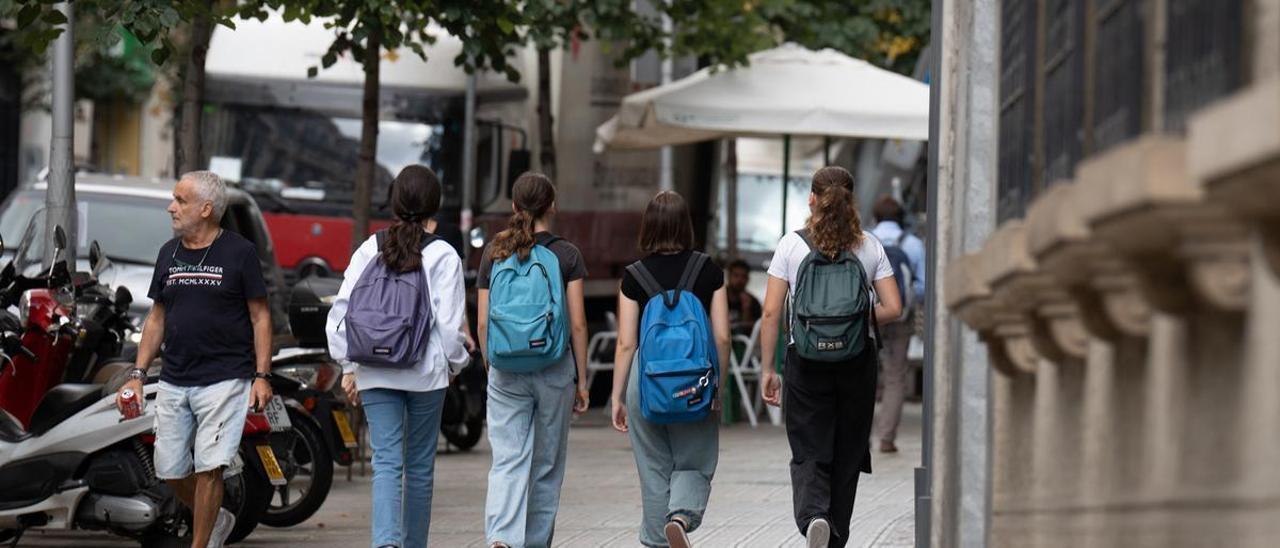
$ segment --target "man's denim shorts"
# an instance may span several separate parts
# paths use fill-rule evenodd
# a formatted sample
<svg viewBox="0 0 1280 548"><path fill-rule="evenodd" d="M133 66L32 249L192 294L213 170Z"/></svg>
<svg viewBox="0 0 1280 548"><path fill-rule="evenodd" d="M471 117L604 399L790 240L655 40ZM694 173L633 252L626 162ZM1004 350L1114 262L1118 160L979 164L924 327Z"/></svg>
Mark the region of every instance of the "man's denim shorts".
<svg viewBox="0 0 1280 548"><path fill-rule="evenodd" d="M178 386L161 381L156 401L156 422L155 463L157 477L161 479L183 479L195 473L215 470L230 465L237 453L248 409L252 381L248 379L233 379L205 386Z"/></svg>

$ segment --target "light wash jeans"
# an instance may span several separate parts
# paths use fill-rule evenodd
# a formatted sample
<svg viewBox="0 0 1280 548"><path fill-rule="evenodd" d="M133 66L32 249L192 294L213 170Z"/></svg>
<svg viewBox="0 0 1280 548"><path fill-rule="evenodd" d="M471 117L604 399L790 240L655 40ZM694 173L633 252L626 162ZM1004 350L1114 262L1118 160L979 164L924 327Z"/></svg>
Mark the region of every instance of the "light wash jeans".
<svg viewBox="0 0 1280 548"><path fill-rule="evenodd" d="M567 349L565 358L541 371L529 373L506 373L491 367L489 373L487 412L488 433L493 459L489 476L485 515L486 542L490 544L500 542L515 548L549 547L552 541L565 469L569 426L574 398L574 358Z"/></svg>
<svg viewBox="0 0 1280 548"><path fill-rule="evenodd" d="M678 514L684 519L690 532L697 529L701 524L709 498L711 484L718 462L719 413L712 412L702 421L690 423L658 424L647 421L641 412L638 386L639 364L634 362L629 379L626 399L629 436L635 457L641 485L643 513L639 536L640 543L648 547L668 547L664 531L665 524Z"/></svg>
<svg viewBox="0 0 1280 548"><path fill-rule="evenodd" d="M369 428L369 437L372 450L373 492L372 547L425 548L428 542L436 450L445 390L441 389L421 392L377 388L360 391L360 397Z"/></svg>
<svg viewBox="0 0 1280 548"><path fill-rule="evenodd" d="M250 379L231 379L210 385L198 386L180 386L161 381L155 405L155 429L156 435L154 463L158 479L183 479L195 473L205 472L228 466L237 454L248 409L251 383Z"/></svg>

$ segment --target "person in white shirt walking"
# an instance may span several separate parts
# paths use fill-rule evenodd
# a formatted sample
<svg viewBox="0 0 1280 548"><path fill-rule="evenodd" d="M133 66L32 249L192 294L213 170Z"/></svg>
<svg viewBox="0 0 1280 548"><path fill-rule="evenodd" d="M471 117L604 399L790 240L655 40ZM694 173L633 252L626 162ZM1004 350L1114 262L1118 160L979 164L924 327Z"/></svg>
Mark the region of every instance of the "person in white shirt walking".
<svg viewBox="0 0 1280 548"><path fill-rule="evenodd" d="M461 259L451 246L427 233L428 223L441 204L441 185L435 174L425 166L411 165L402 170L393 183L392 205L397 221L380 236L369 237L354 253L326 322L331 356L344 366L342 385L350 401L362 405L369 427L373 471L372 547L413 548L428 546L435 459L444 395L450 378L470 362L464 323L465 299ZM346 316L356 284L373 261L382 261L393 272L410 272L420 268L426 276L431 321L422 360L409 368L366 367L349 360Z"/></svg>

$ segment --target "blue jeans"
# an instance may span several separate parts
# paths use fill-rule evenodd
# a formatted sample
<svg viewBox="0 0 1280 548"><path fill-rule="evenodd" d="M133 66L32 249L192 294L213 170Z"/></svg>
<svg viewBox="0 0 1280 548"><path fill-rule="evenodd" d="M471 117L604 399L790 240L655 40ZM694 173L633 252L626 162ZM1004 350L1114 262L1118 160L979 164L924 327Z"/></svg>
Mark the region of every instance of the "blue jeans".
<svg viewBox="0 0 1280 548"><path fill-rule="evenodd" d="M417 392L378 388L362 390L360 396L369 428L369 437L372 450L373 492L372 546L376 548L388 545L403 548L427 547L430 519L435 458L445 389Z"/></svg>
<svg viewBox="0 0 1280 548"><path fill-rule="evenodd" d="M565 358L541 371L529 373L505 373L490 367L487 408L488 432L493 461L489 476L485 515L486 539L489 544L500 542L516 548L546 547L551 546L565 468L569 425L574 399L574 366L572 353L567 351Z"/></svg>

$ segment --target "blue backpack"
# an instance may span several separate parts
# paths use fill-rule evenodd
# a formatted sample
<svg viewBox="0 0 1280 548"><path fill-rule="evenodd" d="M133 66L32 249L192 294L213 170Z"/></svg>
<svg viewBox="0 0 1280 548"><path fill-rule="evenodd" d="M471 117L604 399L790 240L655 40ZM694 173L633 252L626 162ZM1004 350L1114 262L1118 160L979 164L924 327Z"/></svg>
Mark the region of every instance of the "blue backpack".
<svg viewBox="0 0 1280 548"><path fill-rule="evenodd" d="M487 346L489 363L500 371L518 373L538 371L560 360L567 348L568 338L564 285L558 257L548 247L560 238L553 236L540 236L533 246L527 259L521 261L517 253L493 265L490 277Z"/></svg>
<svg viewBox="0 0 1280 548"><path fill-rule="evenodd" d="M707 314L692 288L709 256L695 251L685 268L677 289L664 290L641 261L626 267L648 295L641 317L638 362L639 402L645 420L660 424L695 422L705 419L709 413L718 388L719 374L718 358Z"/></svg>
<svg viewBox="0 0 1280 548"><path fill-rule="evenodd" d="M903 312L900 319L905 319L911 312L914 299L914 277L915 273L911 271L910 260L903 247L903 243L908 235L907 231L903 229L897 241L892 243L882 241L887 259L895 276L895 280L899 289L899 294Z"/></svg>
<svg viewBox="0 0 1280 548"><path fill-rule="evenodd" d="M391 270L382 260L383 231L378 231L375 238L380 254L365 268L350 295L348 308L344 317L349 360L362 366L393 369L411 369L423 360L432 321L430 290L422 268L402 273ZM440 238L428 233L420 246L422 250Z"/></svg>

